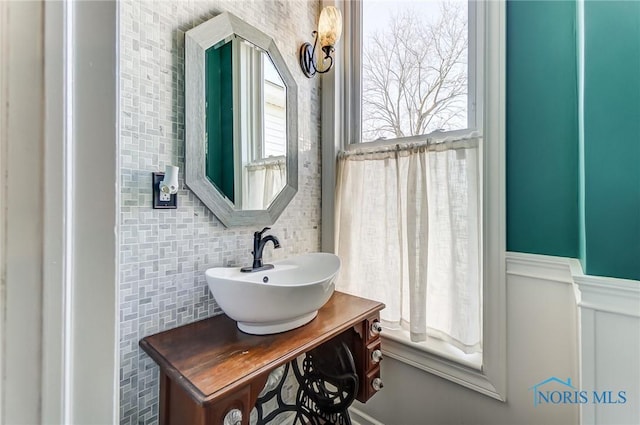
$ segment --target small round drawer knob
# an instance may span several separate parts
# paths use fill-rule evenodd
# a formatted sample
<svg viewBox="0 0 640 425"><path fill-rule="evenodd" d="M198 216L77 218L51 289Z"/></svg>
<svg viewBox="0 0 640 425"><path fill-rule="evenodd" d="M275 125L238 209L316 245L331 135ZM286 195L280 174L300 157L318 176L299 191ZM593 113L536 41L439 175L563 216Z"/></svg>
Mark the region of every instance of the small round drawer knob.
<svg viewBox="0 0 640 425"><path fill-rule="evenodd" d="M224 425L242 425L242 412L238 409L232 409L225 415L224 420Z"/></svg>
<svg viewBox="0 0 640 425"><path fill-rule="evenodd" d="M375 349L371 354L371 358L374 363L377 363L381 361L383 357L382 353L380 349Z"/></svg>
<svg viewBox="0 0 640 425"><path fill-rule="evenodd" d="M380 391L383 387L384 386L383 382L381 378L375 378L372 382L372 386L375 391Z"/></svg>
<svg viewBox="0 0 640 425"><path fill-rule="evenodd" d="M379 321L374 321L371 325L371 334L373 335L377 335L381 333L382 331L382 327Z"/></svg>

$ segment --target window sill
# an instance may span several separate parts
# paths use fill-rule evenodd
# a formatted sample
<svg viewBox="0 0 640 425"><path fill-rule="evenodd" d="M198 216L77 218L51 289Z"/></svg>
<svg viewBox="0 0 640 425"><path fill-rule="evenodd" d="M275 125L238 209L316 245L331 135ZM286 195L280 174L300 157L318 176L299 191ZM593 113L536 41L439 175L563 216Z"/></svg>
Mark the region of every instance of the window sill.
<svg viewBox="0 0 640 425"><path fill-rule="evenodd" d="M482 354L467 355L443 342L431 340L428 346L424 343L417 343L410 341L408 334L405 330L393 330L385 328L381 335L383 339L382 349L384 355L407 364L498 400L504 401L504 397L497 391L483 372L482 363Z"/></svg>

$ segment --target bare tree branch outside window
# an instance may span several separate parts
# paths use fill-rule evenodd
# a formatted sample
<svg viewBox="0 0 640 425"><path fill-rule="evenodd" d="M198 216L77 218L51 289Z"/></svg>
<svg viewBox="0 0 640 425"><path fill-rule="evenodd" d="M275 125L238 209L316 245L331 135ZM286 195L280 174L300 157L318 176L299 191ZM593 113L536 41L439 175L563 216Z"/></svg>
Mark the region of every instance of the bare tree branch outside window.
<svg viewBox="0 0 640 425"><path fill-rule="evenodd" d="M362 136L364 141L420 135L439 130L445 131L467 127L467 95L468 87L467 68L468 34L466 5L460 2L440 3L440 17L431 23L428 19L411 9L405 9L390 16L388 24L384 30L378 30L364 40L362 92Z"/></svg>

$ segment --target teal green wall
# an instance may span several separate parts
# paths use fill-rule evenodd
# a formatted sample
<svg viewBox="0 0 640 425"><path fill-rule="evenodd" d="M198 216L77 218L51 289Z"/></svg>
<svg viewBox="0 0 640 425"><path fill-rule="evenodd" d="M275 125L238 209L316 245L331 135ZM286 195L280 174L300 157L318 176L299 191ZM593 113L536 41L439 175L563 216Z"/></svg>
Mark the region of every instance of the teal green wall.
<svg viewBox="0 0 640 425"><path fill-rule="evenodd" d="M578 209L578 144L575 3L570 1L508 1L507 6L507 117L506 136L507 170L507 250L567 257L577 257L579 238Z"/></svg>
<svg viewBox="0 0 640 425"><path fill-rule="evenodd" d="M207 147L206 166L206 174L209 180L229 199L234 203L234 183L233 124L233 87L232 64L232 43L228 41L225 45L210 47L205 53L205 74Z"/></svg>
<svg viewBox="0 0 640 425"><path fill-rule="evenodd" d="M585 255L584 262L587 274L622 277L640 280L640 1L586 1L584 5L584 179Z"/></svg>
<svg viewBox="0 0 640 425"><path fill-rule="evenodd" d="M576 1L507 1L507 250L579 258L587 274L640 280L640 1L589 1L577 5L584 11L584 20L577 22ZM583 36L576 32L580 26L584 32ZM584 40L584 48L577 43Z"/></svg>

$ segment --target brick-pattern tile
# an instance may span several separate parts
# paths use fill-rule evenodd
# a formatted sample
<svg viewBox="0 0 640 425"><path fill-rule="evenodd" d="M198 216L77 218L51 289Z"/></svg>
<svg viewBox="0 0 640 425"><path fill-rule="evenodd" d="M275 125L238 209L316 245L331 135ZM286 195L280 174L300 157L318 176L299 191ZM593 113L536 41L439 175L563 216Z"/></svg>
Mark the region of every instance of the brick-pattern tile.
<svg viewBox="0 0 640 425"><path fill-rule="evenodd" d="M297 62L298 45L309 39L318 19L319 4L318 0L212 0L206 1L124 0L119 3L120 23L119 45L120 113L119 157L120 161L119 264L120 376L120 424L153 425L158 423L158 368L152 360L139 349L138 341L145 336L221 313L205 284L204 271L210 267L246 264L250 259L253 228L225 228L184 184L184 32L224 11L229 11L273 37L298 83L299 139L299 191L272 229L283 245L281 250L266 250L266 260L288 257L298 253L316 251L320 249L320 78L308 79L302 75ZM152 210L151 172L164 170L167 164L180 166L179 208L175 210Z"/></svg>

